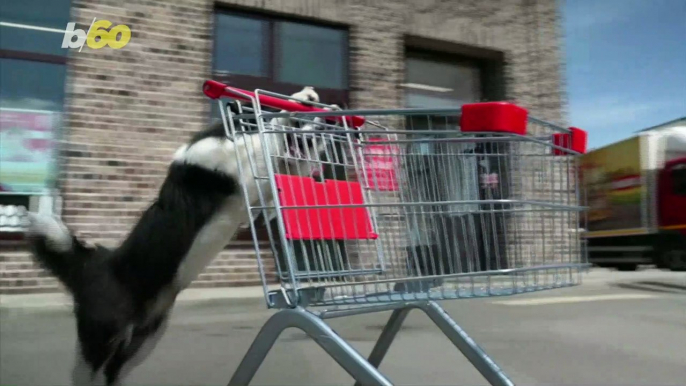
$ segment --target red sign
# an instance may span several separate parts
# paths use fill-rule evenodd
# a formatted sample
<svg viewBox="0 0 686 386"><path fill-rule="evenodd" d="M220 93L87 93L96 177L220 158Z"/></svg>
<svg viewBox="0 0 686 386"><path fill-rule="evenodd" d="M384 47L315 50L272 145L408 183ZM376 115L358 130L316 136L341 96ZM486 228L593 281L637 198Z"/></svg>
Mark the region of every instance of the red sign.
<svg viewBox="0 0 686 386"><path fill-rule="evenodd" d="M398 191L398 184L396 174L398 166L400 151L398 146L386 144L365 145L363 152L366 174L366 182L370 188L380 191ZM368 141L382 141L379 139L371 139Z"/></svg>
<svg viewBox="0 0 686 386"><path fill-rule="evenodd" d="M498 176L499 175L495 173L491 173L489 174L481 174L481 182L482 188L497 188L499 181Z"/></svg>

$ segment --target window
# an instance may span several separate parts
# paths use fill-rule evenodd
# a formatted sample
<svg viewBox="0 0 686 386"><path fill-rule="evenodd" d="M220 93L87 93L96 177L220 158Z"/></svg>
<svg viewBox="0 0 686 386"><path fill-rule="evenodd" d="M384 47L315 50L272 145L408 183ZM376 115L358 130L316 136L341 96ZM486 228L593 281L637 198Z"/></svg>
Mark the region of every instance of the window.
<svg viewBox="0 0 686 386"><path fill-rule="evenodd" d="M345 28L335 27L268 16L221 10L215 12L215 22L213 56L213 79L247 90L262 89L288 95L301 90L305 85L314 87L323 103L334 104L341 106L349 105L348 94L348 33ZM267 229L262 218L257 218L256 225L260 240L267 240ZM238 233L236 240L251 240L250 228ZM211 119L217 119L219 115L216 102L211 102Z"/></svg>
<svg viewBox="0 0 686 386"><path fill-rule="evenodd" d="M9 51L43 55L52 55L57 57L66 58L67 50L61 48L64 30L69 20L71 0L20 0L18 1L3 1L0 10L0 50L4 51L3 56L8 55Z"/></svg>
<svg viewBox="0 0 686 386"><path fill-rule="evenodd" d="M288 83L310 85L316 88L345 89L347 84L347 77L345 61L345 48L347 41L345 31L330 28L307 25L291 22L280 22L278 30L277 60L279 64L277 74L278 81Z"/></svg>
<svg viewBox="0 0 686 386"><path fill-rule="evenodd" d="M412 155L408 161L414 166L407 175L415 189L407 193L423 201L469 201L506 198L498 195L503 189L480 185L480 181L498 181L499 186L507 186L509 177L501 169L493 170L495 165L502 166L499 159L485 154L497 152L494 146L499 144L435 141L437 134L432 134L429 140L408 145L407 153ZM408 49L405 61L405 81L402 85L405 91L405 105L409 108L440 108L457 109L465 104L488 100L500 99L503 87L492 80L493 71L498 68L497 62L483 57L475 58L434 50ZM433 245L443 251L442 255L473 256L476 251L481 258L475 269L485 269L489 263L485 259L488 250L498 256L505 254L498 236L503 217L498 215L487 218L478 214L479 204L461 204L440 205L425 225L417 224L411 236L411 245ZM424 130L442 130L455 132L450 134L439 134L443 139L459 135L459 113L407 118L406 127L414 132L412 138L420 141L428 136ZM446 236L452 234L463 235L463 238L476 241L473 251L461 240ZM504 266L504 259L497 262Z"/></svg>
<svg viewBox="0 0 686 386"><path fill-rule="evenodd" d="M469 62L450 61L446 59L433 58L427 55L411 55L406 59L406 82L404 86L407 107L414 108L428 107L435 108L457 108L466 103L481 101L480 69L476 64Z"/></svg>
<svg viewBox="0 0 686 386"><path fill-rule="evenodd" d="M452 56L409 50L405 63L405 103L407 108L459 108L462 104L481 101L481 69L476 62ZM432 141L414 143L409 149L410 153L418 155L416 172L424 174L418 179L425 179L426 183L418 184L428 189L425 194L438 194L433 200L478 200L478 183L475 148L473 143L448 143ZM455 130L455 136L458 132L458 116L456 115L414 116L408 117L407 126L410 130L419 131L414 138L418 139L422 137L421 130ZM445 159L446 154L461 154L460 162L453 164L451 169L459 175L444 175L444 168L433 164ZM454 206L453 213L463 212L463 206ZM444 181L439 187L430 181Z"/></svg>
<svg viewBox="0 0 686 386"><path fill-rule="evenodd" d="M258 88L289 95L300 90L304 86L314 86L323 103L344 105L348 103L348 34L346 29L265 16L218 10L215 14L215 30L213 56L213 73L214 79L242 88L250 90Z"/></svg>
<svg viewBox="0 0 686 386"><path fill-rule="evenodd" d="M235 16L228 14L217 14L215 32L216 37L214 51L214 68L216 74L239 75L245 75L259 77L269 77L267 41L269 30L269 23L263 20Z"/></svg>
<svg viewBox="0 0 686 386"><path fill-rule="evenodd" d="M65 65L24 60L2 58L0 64L0 190L23 194L40 194L46 189L54 187L56 183L55 141L59 132L61 111L64 99L64 79L66 75Z"/></svg>
<svg viewBox="0 0 686 386"><path fill-rule="evenodd" d="M671 176L673 185L673 194L681 196L686 196L686 164L680 164L673 167L671 172Z"/></svg>
<svg viewBox="0 0 686 386"><path fill-rule="evenodd" d="M24 228L20 217L28 209L35 210L43 204L35 196L41 196L45 191L56 187L57 167L55 153L58 133L60 129L65 93L67 50L61 47L65 28L69 20L71 0L23 0L19 1L4 1L0 9L0 236L4 241L11 232L20 232Z"/></svg>
<svg viewBox="0 0 686 386"><path fill-rule="evenodd" d="M66 65L21 59L0 58L0 103L3 109L24 110L37 110L55 112L61 111L63 105L65 92L64 87L64 80L66 76Z"/></svg>

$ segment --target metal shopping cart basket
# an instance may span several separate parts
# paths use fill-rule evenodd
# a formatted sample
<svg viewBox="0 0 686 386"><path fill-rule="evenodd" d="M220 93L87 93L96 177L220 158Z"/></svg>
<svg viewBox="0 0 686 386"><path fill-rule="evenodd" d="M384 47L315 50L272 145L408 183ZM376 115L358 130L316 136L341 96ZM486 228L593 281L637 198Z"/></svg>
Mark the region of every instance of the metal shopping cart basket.
<svg viewBox="0 0 686 386"><path fill-rule="evenodd" d="M230 385L248 385L282 330L293 327L303 330L359 383L366 385L392 385L377 369L410 309L422 309L492 385L513 384L503 372L436 302L441 300L512 295L577 285L588 265L580 236L580 219L584 207L578 184L577 156L586 150L586 132L576 128L564 128L529 117L527 110L509 103L475 103L458 109L364 110L346 111L319 104L303 104L290 97L260 90L250 92L207 80L203 92L218 101L228 138L246 145L248 157L237 156L243 181L256 181L256 191L244 193L268 308L280 309L266 322L230 381ZM368 359L363 356L325 324L325 319L389 310L393 311ZM272 223L267 228L269 249L259 242L255 223L258 218ZM275 273L267 271L266 266L275 266Z"/></svg>

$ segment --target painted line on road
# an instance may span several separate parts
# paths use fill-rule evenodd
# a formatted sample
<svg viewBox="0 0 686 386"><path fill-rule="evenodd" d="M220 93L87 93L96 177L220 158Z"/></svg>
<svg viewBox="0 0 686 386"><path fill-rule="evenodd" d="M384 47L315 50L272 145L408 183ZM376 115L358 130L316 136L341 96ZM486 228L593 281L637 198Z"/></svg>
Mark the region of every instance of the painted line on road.
<svg viewBox="0 0 686 386"><path fill-rule="evenodd" d="M600 301L619 300L630 300L656 298L656 295L644 294L617 294L615 295L604 295L582 296L549 297L545 298L520 299L516 300L497 301L493 303L495 304L516 306L537 305L559 304L570 303L574 303Z"/></svg>

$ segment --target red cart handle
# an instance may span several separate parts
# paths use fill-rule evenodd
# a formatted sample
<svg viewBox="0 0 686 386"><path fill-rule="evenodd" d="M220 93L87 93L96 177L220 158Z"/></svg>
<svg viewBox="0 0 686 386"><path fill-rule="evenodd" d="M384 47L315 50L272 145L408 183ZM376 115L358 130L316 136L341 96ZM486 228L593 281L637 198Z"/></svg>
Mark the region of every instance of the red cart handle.
<svg viewBox="0 0 686 386"><path fill-rule="evenodd" d="M224 96L239 100L250 101L246 96L257 98L254 92L228 86L222 83L212 80L206 80L203 86L203 91L206 96L213 99L217 99ZM259 98L260 103L271 108L293 112L326 112L327 110L294 102L266 95L260 95ZM345 118L348 125L358 128L365 123L364 117L358 116L333 116L325 118L332 120L341 121Z"/></svg>

